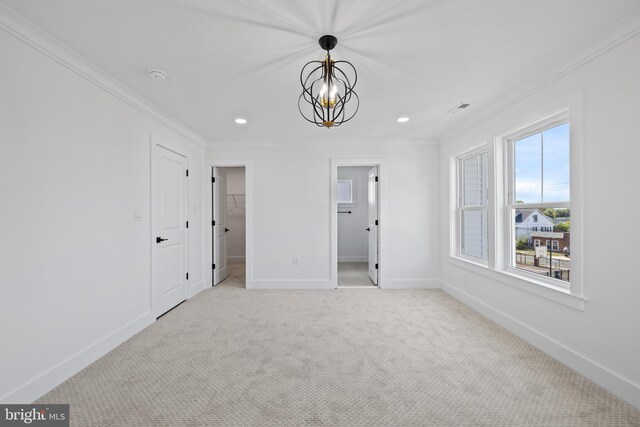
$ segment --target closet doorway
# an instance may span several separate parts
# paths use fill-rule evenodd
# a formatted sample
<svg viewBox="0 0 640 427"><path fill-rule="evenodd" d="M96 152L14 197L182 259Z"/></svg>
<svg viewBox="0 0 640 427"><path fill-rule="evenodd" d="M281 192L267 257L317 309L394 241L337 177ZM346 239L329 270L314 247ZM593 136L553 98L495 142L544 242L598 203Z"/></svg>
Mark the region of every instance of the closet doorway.
<svg viewBox="0 0 640 427"><path fill-rule="evenodd" d="M246 255L247 251L246 242L247 217L246 190L246 168L242 166L213 166L211 170L212 228L211 236L212 242L212 286L220 285L246 288Z"/></svg>

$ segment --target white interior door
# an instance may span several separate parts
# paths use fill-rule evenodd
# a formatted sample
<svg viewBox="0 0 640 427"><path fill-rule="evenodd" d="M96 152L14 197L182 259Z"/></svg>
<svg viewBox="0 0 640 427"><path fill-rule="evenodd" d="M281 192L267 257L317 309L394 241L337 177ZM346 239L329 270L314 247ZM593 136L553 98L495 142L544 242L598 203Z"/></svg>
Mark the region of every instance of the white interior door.
<svg viewBox="0 0 640 427"><path fill-rule="evenodd" d="M227 226L227 208L226 204L227 198L227 186L226 171L222 168L215 167L212 172L214 177L213 184L213 204L212 208L213 216L213 230L212 234L213 242L213 285L215 286L228 277L227 265L227 237L226 235L229 230Z"/></svg>
<svg viewBox="0 0 640 427"><path fill-rule="evenodd" d="M377 166L370 169L368 176L368 228L369 232L368 243L368 265L369 277L376 286L378 283L378 168Z"/></svg>
<svg viewBox="0 0 640 427"><path fill-rule="evenodd" d="M187 159L183 156L158 145L153 145L152 172L152 289L153 313L157 317L179 304L187 298L187 280L186 276L187 256L186 244L187 240L186 216L187 210Z"/></svg>

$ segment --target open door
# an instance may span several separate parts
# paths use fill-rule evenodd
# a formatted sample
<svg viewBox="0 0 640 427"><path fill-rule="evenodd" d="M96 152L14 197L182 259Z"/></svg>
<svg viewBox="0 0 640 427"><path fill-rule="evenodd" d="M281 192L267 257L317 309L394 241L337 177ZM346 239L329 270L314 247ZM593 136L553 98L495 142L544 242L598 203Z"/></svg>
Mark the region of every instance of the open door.
<svg viewBox="0 0 640 427"><path fill-rule="evenodd" d="M378 168L377 166L370 169L368 175L368 229L369 233L368 240L368 270L371 281L376 285L378 284Z"/></svg>
<svg viewBox="0 0 640 427"><path fill-rule="evenodd" d="M187 299L186 244L187 240L186 218L187 210L187 159L183 156L158 145L153 145L152 160L152 236L153 240L152 253L152 280L153 314L158 317Z"/></svg>
<svg viewBox="0 0 640 427"><path fill-rule="evenodd" d="M213 287L228 277L227 264L227 242L226 233L228 232L226 215L227 211L227 188L226 171L222 168L214 167L212 170L212 200L213 204L212 209L213 216L212 229L212 246L213 252L212 256L213 278Z"/></svg>

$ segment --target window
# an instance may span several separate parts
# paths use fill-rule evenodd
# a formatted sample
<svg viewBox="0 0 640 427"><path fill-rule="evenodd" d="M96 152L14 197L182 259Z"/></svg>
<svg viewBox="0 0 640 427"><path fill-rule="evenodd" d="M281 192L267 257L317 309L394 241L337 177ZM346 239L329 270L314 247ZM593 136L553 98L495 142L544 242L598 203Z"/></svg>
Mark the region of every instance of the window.
<svg viewBox="0 0 640 427"><path fill-rule="evenodd" d="M488 205L487 190L488 186L487 155L486 150L467 155L457 159L459 183L458 188L458 206L457 213L459 242L458 247L458 255L468 256L481 260L488 260L488 235L487 231L488 219Z"/></svg>
<svg viewBox="0 0 640 427"><path fill-rule="evenodd" d="M352 180L337 180L337 203L342 204L348 203L349 204L354 203L353 188L353 184Z"/></svg>
<svg viewBox="0 0 640 427"><path fill-rule="evenodd" d="M565 116L552 119L507 137L509 163L507 168L509 176L507 202L508 215L507 234L511 240L507 254L509 267L521 274L547 277L554 286L568 289L570 276L570 259L559 251L559 242L561 238L568 248L570 233L570 127L567 118ZM541 241L545 241L548 251L535 251Z"/></svg>

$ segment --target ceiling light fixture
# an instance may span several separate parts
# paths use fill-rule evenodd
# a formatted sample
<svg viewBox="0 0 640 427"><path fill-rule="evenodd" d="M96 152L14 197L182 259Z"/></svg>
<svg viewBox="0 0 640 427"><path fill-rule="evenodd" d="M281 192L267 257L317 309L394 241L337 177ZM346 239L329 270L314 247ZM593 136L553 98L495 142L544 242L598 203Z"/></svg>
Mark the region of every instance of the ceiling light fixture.
<svg viewBox="0 0 640 427"><path fill-rule="evenodd" d="M236 118L234 121L236 124L243 125L247 123L247 120L243 118Z"/></svg>
<svg viewBox="0 0 640 427"><path fill-rule="evenodd" d="M409 121L410 120L409 117L399 117L397 120L398 123L405 123Z"/></svg>
<svg viewBox="0 0 640 427"><path fill-rule="evenodd" d="M339 126L353 118L359 109L359 98L354 90L357 80L357 73L353 65L347 61L334 61L331 57L330 52L337 44L337 38L331 35L324 35L319 40L320 47L326 51L326 58L322 61L310 61L301 69L300 80L303 90L298 101L299 111L306 120L320 127L330 128ZM346 104L353 100L348 109Z"/></svg>

